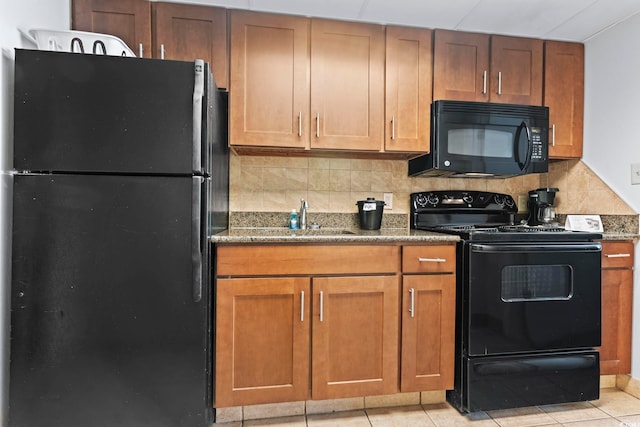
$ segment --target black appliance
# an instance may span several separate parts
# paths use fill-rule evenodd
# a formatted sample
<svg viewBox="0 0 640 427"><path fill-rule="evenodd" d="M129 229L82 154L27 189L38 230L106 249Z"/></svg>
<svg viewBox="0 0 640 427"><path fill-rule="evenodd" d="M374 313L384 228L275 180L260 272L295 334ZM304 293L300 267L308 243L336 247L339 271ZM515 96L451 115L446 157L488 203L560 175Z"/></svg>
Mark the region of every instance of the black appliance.
<svg viewBox="0 0 640 427"><path fill-rule="evenodd" d="M559 191L558 188L537 188L539 189L529 191L527 205L529 213L527 223L530 225L538 225L547 224L553 221L556 215L554 204L555 194Z"/></svg>
<svg viewBox="0 0 640 427"><path fill-rule="evenodd" d="M203 61L185 62L16 49L15 76L15 113L10 366L9 393L9 426L204 426L213 423L212 394L212 305L209 237L228 224L228 165L226 95L216 88L208 67Z"/></svg>
<svg viewBox="0 0 640 427"><path fill-rule="evenodd" d="M549 116L548 107L478 102L440 100L432 103L431 110L431 146L428 154L409 160L409 176L504 177L535 173L545 173L548 169L548 138Z"/></svg>
<svg viewBox="0 0 640 427"><path fill-rule="evenodd" d="M456 337L454 389L447 392L447 400L462 413L590 400L599 398L599 352L594 348L601 344L601 246L599 233L565 231L561 226L530 226L515 223L517 207L511 196L497 193L474 191L428 191L411 194L411 228L459 235L461 239L457 246L457 276Z"/></svg>

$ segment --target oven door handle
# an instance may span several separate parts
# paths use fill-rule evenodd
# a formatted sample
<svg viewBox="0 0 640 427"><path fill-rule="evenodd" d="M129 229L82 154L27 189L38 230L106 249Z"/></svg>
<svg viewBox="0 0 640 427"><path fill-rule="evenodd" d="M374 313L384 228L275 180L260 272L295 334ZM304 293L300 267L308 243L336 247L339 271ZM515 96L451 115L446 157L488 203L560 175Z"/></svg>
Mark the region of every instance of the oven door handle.
<svg viewBox="0 0 640 427"><path fill-rule="evenodd" d="M600 243L573 243L551 244L546 244L537 242L531 243L514 244L489 244L473 243L469 245L471 252L493 253L516 252L565 252L569 251L578 252L601 252L602 247Z"/></svg>

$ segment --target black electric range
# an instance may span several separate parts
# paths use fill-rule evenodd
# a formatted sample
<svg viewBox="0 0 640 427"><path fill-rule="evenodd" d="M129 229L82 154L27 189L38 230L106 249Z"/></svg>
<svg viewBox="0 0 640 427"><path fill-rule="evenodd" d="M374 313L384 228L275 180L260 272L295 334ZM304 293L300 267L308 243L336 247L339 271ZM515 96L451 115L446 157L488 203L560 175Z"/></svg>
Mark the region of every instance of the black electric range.
<svg viewBox="0 0 640 427"><path fill-rule="evenodd" d="M511 196L488 191L421 191L411 195L411 228L460 235L456 253L456 316L454 366L454 388L447 391L447 401L462 413L593 400L599 398L599 354L597 348L601 343L601 242L602 234L596 233L567 231L559 224L528 226L517 221L517 205Z"/></svg>

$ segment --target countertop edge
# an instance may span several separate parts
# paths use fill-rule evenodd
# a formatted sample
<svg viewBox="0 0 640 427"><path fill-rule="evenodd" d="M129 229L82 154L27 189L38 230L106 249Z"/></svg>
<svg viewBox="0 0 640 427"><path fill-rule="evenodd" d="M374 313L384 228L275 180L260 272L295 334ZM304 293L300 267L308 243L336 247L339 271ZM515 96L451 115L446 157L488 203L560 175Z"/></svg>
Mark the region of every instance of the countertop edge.
<svg viewBox="0 0 640 427"><path fill-rule="evenodd" d="M264 243L276 244L281 243L340 243L344 244L353 243L443 243L457 242L461 239L457 236L441 233L416 230L398 229L365 230L355 229L343 230L339 229L333 230L324 229L316 235L314 231L291 231L287 229L271 228L245 228L225 230L212 236L210 241L215 244ZM608 233L604 232L602 241L631 240L637 242L640 238L640 234L630 233Z"/></svg>
<svg viewBox="0 0 640 427"><path fill-rule="evenodd" d="M323 234L303 233L280 231L265 232L264 230L252 232L244 229L241 234L230 234L229 230L217 234L211 237L211 242L217 244L246 243L360 243L414 243L418 242L439 243L454 243L460 240L458 236L414 230L409 231L400 229L395 231L391 230L375 231L354 230L344 231L336 230L336 234L331 234L331 231L323 230ZM235 229L233 233L239 233Z"/></svg>

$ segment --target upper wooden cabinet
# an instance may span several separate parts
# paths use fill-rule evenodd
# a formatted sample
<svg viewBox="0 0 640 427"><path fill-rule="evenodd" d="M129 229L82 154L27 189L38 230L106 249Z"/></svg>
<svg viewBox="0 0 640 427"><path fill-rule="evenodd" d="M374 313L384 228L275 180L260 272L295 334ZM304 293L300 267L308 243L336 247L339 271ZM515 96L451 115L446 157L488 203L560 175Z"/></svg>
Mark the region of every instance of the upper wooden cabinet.
<svg viewBox="0 0 640 427"><path fill-rule="evenodd" d="M232 146L248 146L330 150L354 150L381 151L383 144L384 30L383 26L235 11L231 13L230 112L230 140Z"/></svg>
<svg viewBox="0 0 640 427"><path fill-rule="evenodd" d="M305 18L238 11L232 11L230 22L230 49L231 53L230 68L230 141L232 145L308 148L310 123L309 110L309 20Z"/></svg>
<svg viewBox="0 0 640 427"><path fill-rule="evenodd" d="M227 26L226 9L192 5L156 2L152 3L145 0L73 0L72 11L72 23L73 29L114 35L120 38L140 57L191 61L201 58L210 64L217 86L221 88L228 88Z"/></svg>
<svg viewBox="0 0 640 427"><path fill-rule="evenodd" d="M167 3L157 2L152 5L153 16L152 23L153 47L153 54L155 58L191 61L197 58L202 59L210 64L217 86L223 88L228 88L227 57L227 18L226 9L184 4Z"/></svg>
<svg viewBox="0 0 640 427"><path fill-rule="evenodd" d="M534 105L542 105L543 59L543 41L536 39L496 36L445 30L435 30L434 43L434 100L443 99L508 103Z"/></svg>
<svg viewBox="0 0 640 427"><path fill-rule="evenodd" d="M73 0L72 7L72 28L76 30L102 33L113 35L120 38L140 57L151 57L151 26L150 22L151 12L150 3L146 0Z"/></svg>
<svg viewBox="0 0 640 427"><path fill-rule="evenodd" d="M385 38L384 27L380 25L313 19L311 25L311 116L315 122L312 128L311 148L381 151L383 142L384 72Z"/></svg>
<svg viewBox="0 0 640 427"><path fill-rule="evenodd" d="M549 157L554 158L578 158L582 157L583 141L584 99L584 45L579 43L549 41L545 43L545 60L544 105L549 107L550 122L549 145Z"/></svg>
<svg viewBox="0 0 640 427"><path fill-rule="evenodd" d="M385 151L420 152L427 153L430 147L430 107L432 99L432 31L423 29L388 26L386 30L386 66L385 121Z"/></svg>

